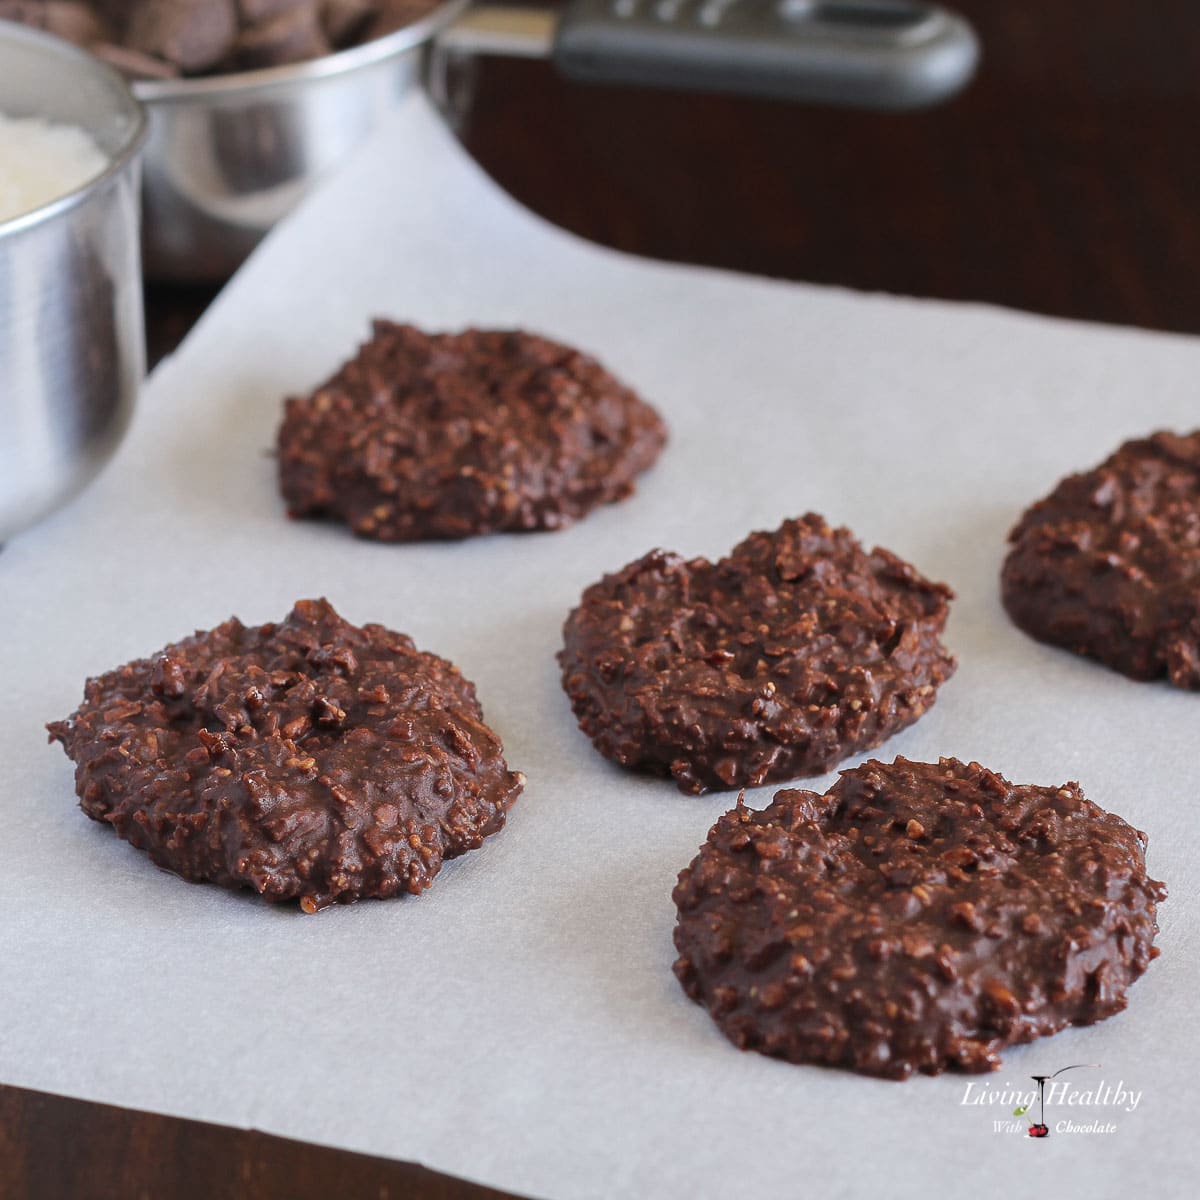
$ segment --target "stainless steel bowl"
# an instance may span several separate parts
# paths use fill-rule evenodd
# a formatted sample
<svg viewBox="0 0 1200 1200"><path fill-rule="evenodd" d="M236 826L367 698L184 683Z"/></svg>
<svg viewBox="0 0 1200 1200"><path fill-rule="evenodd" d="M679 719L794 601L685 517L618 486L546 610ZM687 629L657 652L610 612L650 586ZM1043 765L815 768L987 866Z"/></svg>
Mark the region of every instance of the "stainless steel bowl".
<svg viewBox="0 0 1200 1200"><path fill-rule="evenodd" d="M151 125L144 165L144 259L147 276L158 279L187 281L224 280L236 269L263 236L323 175L356 147L421 79L424 46L465 8L470 0L448 0L425 19L371 42L305 63L221 76L135 82L134 92L147 108Z"/></svg>
<svg viewBox="0 0 1200 1200"><path fill-rule="evenodd" d="M59 39L0 21L0 111L9 116L39 116L84 128L110 160L108 169L79 189L29 213L0 224L0 544L82 488L109 458L126 429L145 367L139 243L139 152L146 130L144 113L119 74Z"/></svg>

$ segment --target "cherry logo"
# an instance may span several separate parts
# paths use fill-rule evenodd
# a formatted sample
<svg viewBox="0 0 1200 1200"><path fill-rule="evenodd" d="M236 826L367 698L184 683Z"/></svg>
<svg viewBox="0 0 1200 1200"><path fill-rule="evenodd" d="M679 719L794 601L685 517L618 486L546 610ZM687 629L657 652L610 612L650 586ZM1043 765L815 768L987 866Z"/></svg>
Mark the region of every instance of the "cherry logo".
<svg viewBox="0 0 1200 1200"><path fill-rule="evenodd" d="M1101 1064L1076 1064L1061 1069L1050 1076L1035 1075L1031 1077L1038 1085L1039 1120L1035 1123L1030 1117L1028 1135L1032 1138L1044 1138L1048 1136L1050 1131L1044 1120L1045 1082L1049 1079L1053 1079L1067 1071L1086 1068L1098 1068ZM1030 1105L1018 1106L1013 1111L1013 1115L1019 1117L1027 1114Z"/></svg>

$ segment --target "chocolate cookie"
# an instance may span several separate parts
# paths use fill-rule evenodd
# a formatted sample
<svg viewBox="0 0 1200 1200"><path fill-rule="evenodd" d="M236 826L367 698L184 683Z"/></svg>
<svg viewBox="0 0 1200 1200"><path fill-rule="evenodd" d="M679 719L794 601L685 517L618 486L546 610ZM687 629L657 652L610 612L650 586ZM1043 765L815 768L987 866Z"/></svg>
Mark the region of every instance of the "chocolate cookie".
<svg viewBox="0 0 1200 1200"><path fill-rule="evenodd" d="M1009 536L1012 548L1002 570L1002 601L1014 622L1033 637L1099 661L1137 680L1165 678L1179 688L1200 689L1200 431L1184 436L1164 432L1126 443L1096 469L1064 479L1051 494L1028 510Z"/></svg>
<svg viewBox="0 0 1200 1200"><path fill-rule="evenodd" d="M892 1078L951 1069L972 1072L996 1069L1001 1048L1110 1016L1126 1007L1126 990L1155 957L1156 907L1167 890L1145 874L1145 836L1085 798L1076 783L1053 787L1015 786L982 766L944 759L937 765L898 760L890 765L873 761L846 772L826 794L784 790L760 813L739 805L717 821L695 861L681 873L674 895L678 908L676 973L688 995L704 1006L735 1045L797 1062L825 1064Z"/></svg>
<svg viewBox="0 0 1200 1200"><path fill-rule="evenodd" d="M817 515L809 514L770 533L755 532L721 561L690 560L657 549L589 588L565 623L561 678L581 727L603 755L626 767L673 776L683 792L751 786L825 772L846 756L874 746L918 719L934 702L937 689L957 666L939 639L953 593L884 549L866 553L847 529L832 529Z"/></svg>
<svg viewBox="0 0 1200 1200"><path fill-rule="evenodd" d="M483 722L474 687L454 666L379 625L352 626L322 601L299 601L284 623L248 628L235 619L87 682L84 702L73 716L48 727L76 764L76 789L85 812L149 854L156 863L188 879L252 888L271 901L298 899L307 913L335 902L424 891L447 859L467 852L500 829L525 780L506 767L499 739Z"/></svg>
<svg viewBox="0 0 1200 1200"><path fill-rule="evenodd" d="M633 492L635 477L654 463L665 441L665 428L657 413L592 359L568 347L527 333L471 330L458 334L427 334L413 327L379 320L370 341L326 383L309 396L288 399L278 438L280 486L292 517L338 517L361 536L387 541L460 538L482 533L562 528L600 504L625 498Z"/></svg>

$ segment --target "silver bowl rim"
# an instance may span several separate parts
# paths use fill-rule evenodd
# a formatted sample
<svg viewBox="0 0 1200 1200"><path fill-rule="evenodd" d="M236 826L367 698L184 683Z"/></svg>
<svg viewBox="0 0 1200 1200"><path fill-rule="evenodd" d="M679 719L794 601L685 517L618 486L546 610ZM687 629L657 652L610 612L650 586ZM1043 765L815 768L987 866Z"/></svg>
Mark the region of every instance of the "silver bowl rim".
<svg viewBox="0 0 1200 1200"><path fill-rule="evenodd" d="M460 15L470 4L472 0L443 0L440 4L424 17L387 35L306 62L233 73L162 80L137 80L132 83L133 94L142 102L157 104L186 103L197 99L242 98L249 94L341 75L407 52L428 41Z"/></svg>
<svg viewBox="0 0 1200 1200"><path fill-rule="evenodd" d="M133 124L122 146L111 158L106 168L74 189L30 211L0 222L0 240L19 234L51 220L83 203L88 197L108 181L124 171L140 152L147 135L148 124L146 111L122 75L104 62L62 38L12 22L0 21L0 40L40 44L67 58L76 60L81 67L107 77L124 97Z"/></svg>

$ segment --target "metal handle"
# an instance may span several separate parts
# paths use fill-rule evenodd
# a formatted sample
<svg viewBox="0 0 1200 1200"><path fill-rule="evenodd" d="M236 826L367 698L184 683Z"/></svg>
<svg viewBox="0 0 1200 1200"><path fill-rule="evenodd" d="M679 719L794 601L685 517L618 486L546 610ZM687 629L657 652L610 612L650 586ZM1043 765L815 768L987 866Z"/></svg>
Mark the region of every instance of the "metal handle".
<svg viewBox="0 0 1200 1200"><path fill-rule="evenodd" d="M902 0L573 0L560 11L485 5L470 10L439 37L438 50L454 56L484 54L552 58L560 73L575 80L718 91L855 107L898 110L925 107L952 97L971 79L979 58L978 42L970 25L960 16L936 6Z"/></svg>

